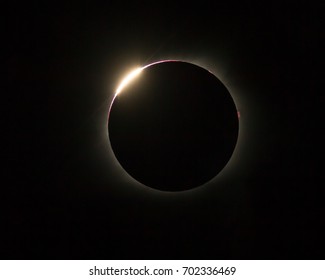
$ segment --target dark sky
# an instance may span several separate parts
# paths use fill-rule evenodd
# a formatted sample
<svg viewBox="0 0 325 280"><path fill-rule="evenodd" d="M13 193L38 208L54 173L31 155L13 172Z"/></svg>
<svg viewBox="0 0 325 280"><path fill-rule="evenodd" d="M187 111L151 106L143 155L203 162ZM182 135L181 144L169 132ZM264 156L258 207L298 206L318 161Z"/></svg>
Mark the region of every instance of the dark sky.
<svg viewBox="0 0 325 280"><path fill-rule="evenodd" d="M96 5L90 1L72 5L50 5L46 3L14 3L9 7L8 20L8 105L3 105L5 116L4 176L2 185L5 195L5 217L9 223L4 229L6 236L1 254L3 259L274 259L324 259L324 248L321 243L324 232L323 118L322 111L324 107L322 53L324 38L321 11L324 5L305 1L297 1L293 4L257 3L252 2L239 5L224 4L214 0L211 5L170 4L160 1L145 5L107 2L104 6ZM211 70L229 89L241 114L239 140L233 161L223 175L207 186L184 193L163 193L146 188L130 179L116 162L109 148L107 133L107 116L109 105L120 80L132 68L157 61L162 59L180 59L198 64Z"/></svg>

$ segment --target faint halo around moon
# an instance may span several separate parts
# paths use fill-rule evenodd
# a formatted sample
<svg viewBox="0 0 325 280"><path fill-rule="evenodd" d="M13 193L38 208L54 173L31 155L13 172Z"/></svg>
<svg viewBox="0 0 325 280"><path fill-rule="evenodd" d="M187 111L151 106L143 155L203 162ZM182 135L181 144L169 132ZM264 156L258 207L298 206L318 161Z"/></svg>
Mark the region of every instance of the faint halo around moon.
<svg viewBox="0 0 325 280"><path fill-rule="evenodd" d="M217 77L202 67L184 61L162 61L134 70L121 82L110 107L108 125L109 138L112 149L117 160L126 172L137 181L149 187L164 191L185 191L205 184L219 174L229 161L235 148L238 136L239 124L236 106L228 90Z"/></svg>

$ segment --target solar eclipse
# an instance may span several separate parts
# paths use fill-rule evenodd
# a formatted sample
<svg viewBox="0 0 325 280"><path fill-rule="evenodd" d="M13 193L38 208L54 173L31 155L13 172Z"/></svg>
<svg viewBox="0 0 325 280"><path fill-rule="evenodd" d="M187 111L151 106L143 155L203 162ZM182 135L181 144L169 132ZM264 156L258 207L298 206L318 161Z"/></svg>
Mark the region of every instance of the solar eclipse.
<svg viewBox="0 0 325 280"><path fill-rule="evenodd" d="M194 64L182 61L161 61L134 70L123 80L117 89L109 112L108 129L111 146L117 160L126 172L137 181L149 187L164 191L185 191L203 185L218 175L229 161L236 145L239 127L237 110L234 102L229 92L219 79L210 72L203 68Z"/></svg>

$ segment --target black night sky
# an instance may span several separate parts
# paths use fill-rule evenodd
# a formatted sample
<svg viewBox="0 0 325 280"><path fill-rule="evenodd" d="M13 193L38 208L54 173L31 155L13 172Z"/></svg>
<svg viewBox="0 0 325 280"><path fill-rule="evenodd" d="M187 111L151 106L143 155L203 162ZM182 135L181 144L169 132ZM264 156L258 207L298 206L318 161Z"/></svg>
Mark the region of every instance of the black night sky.
<svg viewBox="0 0 325 280"><path fill-rule="evenodd" d="M7 62L8 89L3 106L5 126L3 130L3 169L5 173L1 186L5 200L2 215L4 219L1 259L324 259L324 187L323 134L324 83L322 62L324 46L323 3L315 1L296 1L291 4L259 1L236 4L213 1L209 4L203 3L154 1L136 4L107 1L105 5L95 5L92 0L75 4L23 3L13 1L9 8L7 25L9 30ZM229 90L240 113L238 143L233 158L223 173L205 186L187 192L169 193L147 188L129 178L116 161L110 149L107 133L107 113L116 89L123 76L133 68L166 59L184 60L205 67L215 74Z"/></svg>

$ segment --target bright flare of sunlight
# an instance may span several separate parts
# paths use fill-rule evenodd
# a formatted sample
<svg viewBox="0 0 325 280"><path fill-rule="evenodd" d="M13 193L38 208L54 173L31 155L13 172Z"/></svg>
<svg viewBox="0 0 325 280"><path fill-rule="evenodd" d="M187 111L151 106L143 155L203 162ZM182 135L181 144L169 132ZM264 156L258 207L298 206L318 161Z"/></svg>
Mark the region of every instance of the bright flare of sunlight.
<svg viewBox="0 0 325 280"><path fill-rule="evenodd" d="M119 94L127 84L141 73L143 69L144 68L141 67L137 68L129 73L122 81L118 87L116 91L115 95Z"/></svg>

